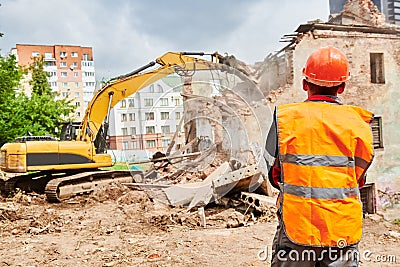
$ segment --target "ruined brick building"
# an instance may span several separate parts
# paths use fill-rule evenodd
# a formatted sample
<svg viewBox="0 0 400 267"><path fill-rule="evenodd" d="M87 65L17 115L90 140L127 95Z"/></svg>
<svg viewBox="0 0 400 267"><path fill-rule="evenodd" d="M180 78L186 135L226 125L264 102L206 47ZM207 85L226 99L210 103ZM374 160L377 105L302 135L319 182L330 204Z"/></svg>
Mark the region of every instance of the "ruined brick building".
<svg viewBox="0 0 400 267"><path fill-rule="evenodd" d="M374 123L375 159L368 173L368 182L376 182L376 187L381 190L400 191L400 133L400 111L400 27L392 24L386 24L384 16L370 0L349 0L340 14L330 18L328 22L312 21L301 25L296 29L294 34L285 35L282 40L288 42L287 46L277 53L268 55L263 62L256 63L255 67L259 72L259 83L272 107L279 104L304 101L307 93L302 90L302 70L309 55L316 49L323 46L332 45L340 49L349 57L351 78L342 97L346 104L357 105L372 111L377 118Z"/></svg>

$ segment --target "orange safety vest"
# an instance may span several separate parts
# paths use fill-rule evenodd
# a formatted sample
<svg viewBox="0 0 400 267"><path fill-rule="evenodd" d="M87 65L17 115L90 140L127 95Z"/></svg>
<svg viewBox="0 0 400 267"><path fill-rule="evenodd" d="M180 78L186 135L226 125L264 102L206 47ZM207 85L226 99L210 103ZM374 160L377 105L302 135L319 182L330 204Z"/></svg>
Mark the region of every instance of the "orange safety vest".
<svg viewBox="0 0 400 267"><path fill-rule="evenodd" d="M373 117L372 113L359 107L318 102L304 102L295 104L280 105L277 109L276 114L279 148L279 159L281 166L282 184L280 184L282 199L282 219L286 233L290 240L300 245L319 246L338 246L349 245L358 243L362 235L362 206L359 193L358 183L371 163L373 157L372 132L369 124Z"/></svg>

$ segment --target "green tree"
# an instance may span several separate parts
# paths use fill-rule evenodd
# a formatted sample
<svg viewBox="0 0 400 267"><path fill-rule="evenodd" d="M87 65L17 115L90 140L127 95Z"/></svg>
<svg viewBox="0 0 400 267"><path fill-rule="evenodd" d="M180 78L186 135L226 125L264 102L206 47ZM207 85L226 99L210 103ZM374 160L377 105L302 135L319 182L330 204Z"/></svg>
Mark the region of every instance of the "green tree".
<svg viewBox="0 0 400 267"><path fill-rule="evenodd" d="M75 112L75 106L72 105L70 101L63 99L56 100L57 95L53 93L47 79L49 75L44 69L45 62L43 57L35 57L32 64L28 67L32 74L32 80L29 82L32 87L32 94L29 101L24 102L24 109L26 112L26 119L31 122L28 130L35 135L51 134L55 135L55 129L61 121L68 120L70 115Z"/></svg>
<svg viewBox="0 0 400 267"><path fill-rule="evenodd" d="M15 55L11 54L6 58L0 56L0 104L5 102L10 97L15 97L17 89L18 89L22 76L24 73L21 67L17 65Z"/></svg>
<svg viewBox="0 0 400 267"><path fill-rule="evenodd" d="M24 71L16 64L15 57L11 55L6 58L0 58L0 145L6 142L12 142L16 137L25 135L29 132L35 135L43 135L50 134L55 135L55 127L62 121L68 119L68 116L75 111L75 107L69 102L63 99L56 101L56 95L52 93L47 80L48 74L43 70L44 62L43 58L35 58L33 62L28 68L32 74L32 80L29 82L32 87L32 93L30 97L23 92L19 92L18 89Z"/></svg>
<svg viewBox="0 0 400 267"><path fill-rule="evenodd" d="M5 58L0 56L0 145L6 142L13 140L16 135L19 131L17 125L19 125L18 117L20 116L20 105L18 97L18 89L20 81L24 73L21 67L17 65L16 58L13 54Z"/></svg>
<svg viewBox="0 0 400 267"><path fill-rule="evenodd" d="M32 74L32 80L28 83L32 86L32 90L33 94L44 95L51 95L51 88L49 84L47 78L51 76L46 72L44 70L44 65L45 63L43 57L35 57L33 58L33 62L29 67L29 69Z"/></svg>

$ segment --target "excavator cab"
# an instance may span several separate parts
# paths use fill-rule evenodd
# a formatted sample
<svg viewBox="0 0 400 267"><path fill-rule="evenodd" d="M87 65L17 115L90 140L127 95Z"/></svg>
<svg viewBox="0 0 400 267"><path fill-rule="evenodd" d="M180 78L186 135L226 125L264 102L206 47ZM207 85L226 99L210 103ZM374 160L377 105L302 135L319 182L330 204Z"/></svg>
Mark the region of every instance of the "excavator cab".
<svg viewBox="0 0 400 267"><path fill-rule="evenodd" d="M75 140L79 132L80 122L63 122L62 124L60 136L60 140L63 141L68 141Z"/></svg>

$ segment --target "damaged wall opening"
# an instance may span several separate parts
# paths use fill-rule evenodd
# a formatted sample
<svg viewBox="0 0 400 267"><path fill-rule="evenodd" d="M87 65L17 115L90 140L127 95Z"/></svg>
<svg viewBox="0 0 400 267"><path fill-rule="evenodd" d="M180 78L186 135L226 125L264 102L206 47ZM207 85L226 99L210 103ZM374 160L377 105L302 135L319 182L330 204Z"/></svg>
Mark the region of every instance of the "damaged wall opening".
<svg viewBox="0 0 400 267"><path fill-rule="evenodd" d="M382 84L386 83L385 82L384 63L384 57L383 53L370 53L370 58L371 78L371 83Z"/></svg>
<svg viewBox="0 0 400 267"><path fill-rule="evenodd" d="M382 117L378 116L374 116L373 120L370 123L373 135L373 145L375 149L379 148L383 148L383 143L382 124Z"/></svg>

